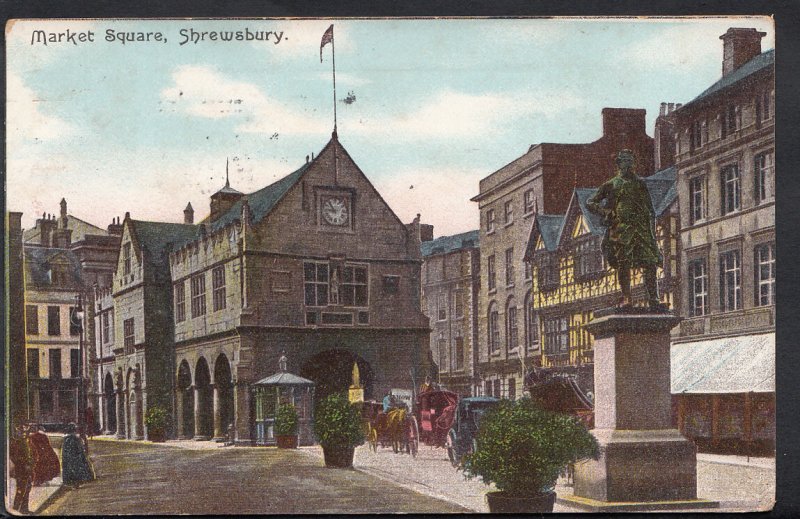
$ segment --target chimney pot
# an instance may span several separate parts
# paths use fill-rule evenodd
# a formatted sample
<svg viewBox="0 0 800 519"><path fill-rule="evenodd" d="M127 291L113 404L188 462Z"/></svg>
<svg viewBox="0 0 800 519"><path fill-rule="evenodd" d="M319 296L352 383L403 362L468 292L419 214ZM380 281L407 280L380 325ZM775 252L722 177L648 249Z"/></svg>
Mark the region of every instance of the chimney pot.
<svg viewBox="0 0 800 519"><path fill-rule="evenodd" d="M667 103L663 102L660 105L660 110L659 115L662 116L666 115L666 113Z"/></svg>
<svg viewBox="0 0 800 519"><path fill-rule="evenodd" d="M668 106L667 113L670 113L674 111L675 107L675 103L668 103Z"/></svg>

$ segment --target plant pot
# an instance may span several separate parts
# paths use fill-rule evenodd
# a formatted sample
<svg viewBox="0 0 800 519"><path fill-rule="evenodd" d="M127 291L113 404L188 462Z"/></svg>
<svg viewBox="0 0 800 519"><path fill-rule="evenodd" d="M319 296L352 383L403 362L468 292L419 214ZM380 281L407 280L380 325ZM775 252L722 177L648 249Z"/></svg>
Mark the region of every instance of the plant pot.
<svg viewBox="0 0 800 519"><path fill-rule="evenodd" d="M351 446L331 446L323 448L325 467L344 468L352 467L355 447Z"/></svg>
<svg viewBox="0 0 800 519"><path fill-rule="evenodd" d="M277 447L285 449L296 449L298 445L298 435L276 435Z"/></svg>
<svg viewBox="0 0 800 519"><path fill-rule="evenodd" d="M147 437L149 441L154 442L166 442L166 432L163 430L149 430Z"/></svg>
<svg viewBox="0 0 800 519"><path fill-rule="evenodd" d="M526 496L511 495L501 491L487 493L486 497L490 513L552 513L556 497L556 493L552 491L551 492L535 494Z"/></svg>

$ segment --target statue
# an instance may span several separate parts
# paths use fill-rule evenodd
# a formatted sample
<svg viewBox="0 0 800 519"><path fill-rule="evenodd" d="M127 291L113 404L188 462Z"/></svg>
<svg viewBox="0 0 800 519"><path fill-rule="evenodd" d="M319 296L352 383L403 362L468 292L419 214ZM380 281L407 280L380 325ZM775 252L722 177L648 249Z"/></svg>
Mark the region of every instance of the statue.
<svg viewBox="0 0 800 519"><path fill-rule="evenodd" d="M330 304L339 304L339 284L338 269L334 268L331 275L330 288Z"/></svg>
<svg viewBox="0 0 800 519"><path fill-rule="evenodd" d="M600 186L596 194L588 200L587 207L590 211L602 217L606 230L602 243L603 254L608 264L617 271L617 278L622 291L622 298L618 307L625 309L631 309L631 269L638 268L643 269L648 306L651 311L662 312L668 310L659 301L656 276L656 268L663 262L655 237L655 214L647 187L634 171L634 156L630 150L621 150L618 154L616 162L618 168L615 176Z"/></svg>

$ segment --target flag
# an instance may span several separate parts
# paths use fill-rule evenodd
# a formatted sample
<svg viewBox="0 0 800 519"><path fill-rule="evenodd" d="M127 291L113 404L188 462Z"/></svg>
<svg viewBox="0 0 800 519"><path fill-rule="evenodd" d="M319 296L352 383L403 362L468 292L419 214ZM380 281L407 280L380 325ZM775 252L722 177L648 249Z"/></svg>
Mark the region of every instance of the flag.
<svg viewBox="0 0 800 519"><path fill-rule="evenodd" d="M333 24L332 23L328 29L325 32L322 37L321 41L320 50L320 60L322 63L322 51L324 46L328 43L333 41Z"/></svg>

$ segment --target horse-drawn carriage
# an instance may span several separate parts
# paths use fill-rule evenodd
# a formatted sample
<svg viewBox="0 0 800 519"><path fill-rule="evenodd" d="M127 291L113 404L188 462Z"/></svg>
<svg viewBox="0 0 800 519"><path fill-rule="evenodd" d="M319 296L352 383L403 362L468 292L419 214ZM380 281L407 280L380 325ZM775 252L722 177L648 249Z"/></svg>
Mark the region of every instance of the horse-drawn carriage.
<svg viewBox="0 0 800 519"><path fill-rule="evenodd" d="M372 450L377 451L378 446L385 447L391 445L395 452L407 453L416 456L421 442L432 447L446 447L448 433L453 423L458 399L458 394L444 390L432 390L419 394L411 410L404 404L400 404L384 412L382 404L375 402L365 402L361 412L367 428L367 440Z"/></svg>

